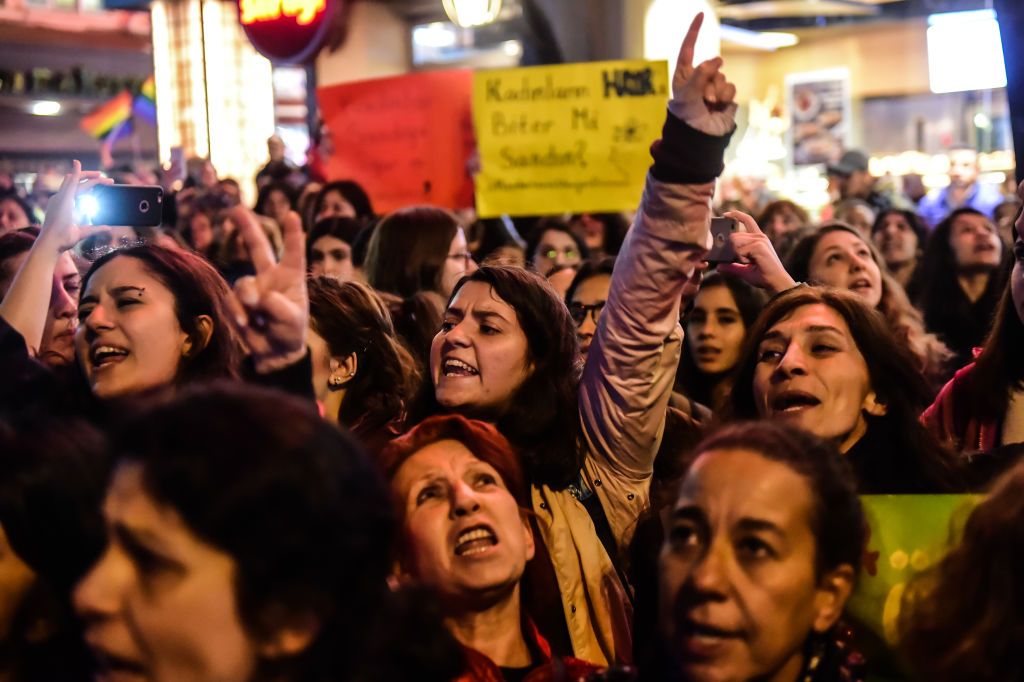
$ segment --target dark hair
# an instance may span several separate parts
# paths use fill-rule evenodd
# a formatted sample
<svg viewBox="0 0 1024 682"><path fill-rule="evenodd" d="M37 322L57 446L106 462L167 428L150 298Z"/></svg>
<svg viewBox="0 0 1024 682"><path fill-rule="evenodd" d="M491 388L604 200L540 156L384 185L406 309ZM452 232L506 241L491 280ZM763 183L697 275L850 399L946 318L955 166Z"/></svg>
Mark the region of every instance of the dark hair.
<svg viewBox="0 0 1024 682"><path fill-rule="evenodd" d="M2 299L17 273L11 266L14 259L30 251L40 233L38 228L30 227L16 230L0 235L0 301Z"/></svg>
<svg viewBox="0 0 1024 682"><path fill-rule="evenodd" d="M1013 277L1024 277L1024 270L1015 269L1006 283L997 308L993 324L980 353L975 360L975 366L970 379L965 385L966 397L965 405L970 405L972 413L981 418L1003 422L1012 392L1024 386L1024 355L1020 352L1024 345L1024 326L1012 297Z"/></svg>
<svg viewBox="0 0 1024 682"><path fill-rule="evenodd" d="M563 233L572 238L579 252L581 261L587 260L591 254L585 243L563 220L556 218L543 218L537 222L528 235L526 247L526 260L534 268L535 254L546 232L555 231ZM545 276L550 273L538 273Z"/></svg>
<svg viewBox="0 0 1024 682"><path fill-rule="evenodd" d="M373 219L375 215L370 199L365 190L357 182L350 180L340 180L330 182L324 185L317 194L313 206L313 220L323 208L327 195L331 192L337 192L352 206L356 214L356 218L365 222Z"/></svg>
<svg viewBox="0 0 1024 682"><path fill-rule="evenodd" d="M510 231L511 219L507 224L503 218L486 218L477 221L476 230L480 234L479 245L474 253L474 257L477 262L483 262L489 256L500 248L513 247L519 249L523 249L523 243L518 234Z"/></svg>
<svg viewBox="0 0 1024 682"><path fill-rule="evenodd" d="M891 208L879 212L872 226L871 231L872 236L883 229L885 224L885 220L889 215L896 214L904 218L914 233L917 239L919 251L924 251L928 243L930 237L930 233L922 218L914 211Z"/></svg>
<svg viewBox="0 0 1024 682"><path fill-rule="evenodd" d="M950 242L953 225L957 218L963 215L979 216L989 221L988 215L969 207L963 207L953 211L934 227L912 282L908 286L908 290L917 304L924 312L926 319L930 318L929 311L933 308L940 308L949 304L954 298L959 288L957 277L958 269ZM997 267L990 278L986 293L1001 290L1005 280L1005 267ZM1002 245L1004 265L1010 260L1008 245Z"/></svg>
<svg viewBox="0 0 1024 682"><path fill-rule="evenodd" d="M698 367L693 357L693 340L689 334L683 334L683 348L676 376L676 390L689 398L715 410L718 406L712 404L712 392L717 383L727 378L729 373L723 376L713 376L703 373ZM739 311L746 333L749 333L766 302L766 297L763 292L730 275L726 275L715 271L705 276L701 285L701 291L716 287L724 287L729 291ZM689 320L689 312L683 321L684 329Z"/></svg>
<svg viewBox="0 0 1024 682"><path fill-rule="evenodd" d="M913 306L903 287L889 272L875 245L855 228L842 222L828 223L801 239L791 251L785 268L796 281L811 282L809 270L811 260L819 242L826 235L837 232L846 232L858 238L866 247L879 270L882 287L882 295L877 308L884 317L889 329L900 343L910 349L915 358L914 367L925 376L930 387L938 389L948 375L947 369L952 353L934 334L927 332L922 313Z"/></svg>
<svg viewBox="0 0 1024 682"><path fill-rule="evenodd" d="M776 214L786 212L792 212L797 218L800 223L800 227L806 226L810 224L810 218L806 211L801 206L790 200L783 199L770 202L765 205L757 219L757 223L761 229L767 233L769 232L768 225L774 218ZM773 242L776 237L773 233L768 235L773 238Z"/></svg>
<svg viewBox="0 0 1024 682"><path fill-rule="evenodd" d="M585 281L593 277L604 275L612 276L616 258L610 257L606 257L598 260L586 260L576 271L576 273L565 294L565 302L567 306L571 304L573 296L577 288Z"/></svg>
<svg viewBox="0 0 1024 682"><path fill-rule="evenodd" d="M392 324L390 313L381 299L369 286L356 282L341 282L325 276L308 280L311 327L326 341L331 356L342 357L355 353L358 359L358 370L349 385L338 415L327 415L350 428L362 421L366 425L382 426L404 417L406 408L417 392L421 375L418 364L400 342Z"/></svg>
<svg viewBox="0 0 1024 682"><path fill-rule="evenodd" d="M35 212L32 206L29 202L14 191L0 192L0 205L5 201L11 201L18 205L20 209L24 212L30 223L20 226L16 229L38 225L39 221L36 218Z"/></svg>
<svg viewBox="0 0 1024 682"><path fill-rule="evenodd" d="M307 238L308 262L312 263L312 246L319 239L326 236L337 238L352 247L358 235L364 228L363 224L356 219L344 217L331 217L320 220L314 225Z"/></svg>
<svg viewBox="0 0 1024 682"><path fill-rule="evenodd" d="M88 423L79 419L30 417L16 422L0 424L0 523L15 553L50 586L69 599L72 588L99 556L104 544L104 529L100 511L107 475L104 437Z"/></svg>
<svg viewBox="0 0 1024 682"><path fill-rule="evenodd" d="M95 261L83 277L82 288L83 295L94 273L111 261L120 257L133 258L141 262L144 268L164 284L174 296L177 319L182 330L197 343L200 338L196 319L207 314L213 321L213 330L207 343L181 360L175 383L181 384L193 381L237 377L242 359L242 345L233 325L228 302L231 293L227 284L214 267L199 255L152 245L144 245L110 252Z"/></svg>
<svg viewBox="0 0 1024 682"><path fill-rule="evenodd" d="M545 279L536 273L517 267L486 266L462 278L453 291L452 300L467 282L479 282L489 285L497 296L515 310L518 322L524 333L533 370L514 393L506 411L500 415L478 415L494 422L502 434L516 447L529 482L562 490L575 480L582 465L584 452L578 414L577 393L579 380L578 347L574 325L564 303Z"/></svg>
<svg viewBox="0 0 1024 682"><path fill-rule="evenodd" d="M441 281L450 247L459 227L455 218L448 210L427 206L414 206L395 211L383 219L374 230L369 242L365 263L366 278L374 288L403 297L410 297L420 291L433 291L441 293Z"/></svg>
<svg viewBox="0 0 1024 682"><path fill-rule="evenodd" d="M606 256L617 256L630 226L629 220L620 212L611 213L591 213L587 214L593 219L601 223L603 227L602 234L602 246L600 250ZM569 220L570 226L583 218L584 214L576 214Z"/></svg>
<svg viewBox="0 0 1024 682"><path fill-rule="evenodd" d="M1024 637L1024 624L1020 616L1024 606L1024 586L1021 582L1024 566L1024 463L1020 462L997 480L989 496L976 507L966 522L962 538L940 562L912 581L905 595L900 621L900 647L919 679L994 682L1024 679L1024 662L1019 653Z"/></svg>
<svg viewBox="0 0 1024 682"><path fill-rule="evenodd" d="M90 663L71 604L73 588L100 556L106 541L101 509L108 472L105 441L101 434L83 420L47 417L0 424L0 523L13 553L35 573L32 587L17 606L10 632L5 632L5 670L14 671L17 679L79 679ZM39 622L48 624L41 637Z"/></svg>
<svg viewBox="0 0 1024 682"><path fill-rule="evenodd" d="M505 485L520 507L528 510L532 509L529 489L521 466L511 444L493 425L481 421L468 419L460 415L436 415L425 420L404 435L394 440L381 452L379 460L387 478L392 480L399 469L412 455L431 444L446 440L452 440L461 443L478 459L489 464L497 471Z"/></svg>
<svg viewBox="0 0 1024 682"><path fill-rule="evenodd" d="M924 428L918 420L920 414L931 401L931 393L921 373L915 369L916 363L910 350L895 339L881 314L867 305L857 294L828 287L798 286L779 295L769 302L749 332L734 375L733 389L725 410L732 418L749 419L760 417L753 390L754 373L758 362L758 348L765 335L778 322L804 306L823 305L832 309L844 319L856 345L866 364L871 388L876 394L878 402L886 407L885 416L869 417L869 431L875 425L891 437L889 452L898 453L927 477L926 482L945 490L955 488L958 482L957 462Z"/></svg>
<svg viewBox="0 0 1024 682"><path fill-rule="evenodd" d="M221 226L223 222L223 214L216 211L197 207L190 213L181 216L181 223L177 232L188 247L209 260L213 261L221 247L223 239L223 231ZM209 222L214 236L210 245L205 249L201 251L197 249L193 232L193 221L199 216L205 216Z"/></svg>
<svg viewBox="0 0 1024 682"><path fill-rule="evenodd" d="M316 638L306 650L282 660L261 660L266 679L314 680L335 679L407 679L421 662L409 653L410 644L393 640L392 631L405 625L394 621L395 597L387 586L397 525L389 491L376 466L352 439L322 419L311 404L288 395L244 385L223 383L186 390L171 401L154 405L127 423L117 434L115 452L126 462L141 465L143 487L156 503L174 509L196 537L231 556L235 563L235 592L240 620L251 637L266 642L288 618L315 618L320 625ZM434 640L443 636L439 624L428 635ZM426 646L417 642L414 649L420 654ZM230 418L209 419L212 414Z"/></svg>
<svg viewBox="0 0 1024 682"><path fill-rule="evenodd" d="M815 539L816 550L814 559L817 577L844 564L850 565L855 571L859 570L866 541L867 526L856 488L856 480L849 464L833 445L824 440L797 429L767 421L752 421L726 425L703 440L695 449L697 455L715 450L743 449L754 452L771 461L783 464L806 479L813 501L813 508L810 523Z"/></svg>
<svg viewBox="0 0 1024 682"><path fill-rule="evenodd" d="M379 221L378 219L373 219L367 224L356 234L351 243L353 266L361 268L365 265L369 243Z"/></svg>
<svg viewBox="0 0 1024 682"><path fill-rule="evenodd" d="M285 182L270 182L260 187L254 208L254 212L258 214L270 217L274 217L267 213L265 205L273 192L280 192L286 197L292 210L296 208L296 197L293 188Z"/></svg>

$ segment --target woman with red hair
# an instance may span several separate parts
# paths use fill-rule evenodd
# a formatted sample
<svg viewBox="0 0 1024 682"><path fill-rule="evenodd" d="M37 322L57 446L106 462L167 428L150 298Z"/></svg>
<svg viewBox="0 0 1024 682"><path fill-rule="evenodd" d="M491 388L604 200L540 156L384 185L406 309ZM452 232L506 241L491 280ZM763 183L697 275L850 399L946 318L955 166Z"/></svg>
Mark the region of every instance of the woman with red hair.
<svg viewBox="0 0 1024 682"><path fill-rule="evenodd" d="M402 529L399 553L399 573L432 588L438 594L446 626L465 649L467 670L462 680L469 682L551 679L556 670L563 671L564 679L584 679L599 667L573 658L554 659L549 645L524 612L520 588L527 564L536 553L529 489L520 463L510 444L492 425L451 414L429 418L407 434L391 443L381 455L396 501Z"/></svg>

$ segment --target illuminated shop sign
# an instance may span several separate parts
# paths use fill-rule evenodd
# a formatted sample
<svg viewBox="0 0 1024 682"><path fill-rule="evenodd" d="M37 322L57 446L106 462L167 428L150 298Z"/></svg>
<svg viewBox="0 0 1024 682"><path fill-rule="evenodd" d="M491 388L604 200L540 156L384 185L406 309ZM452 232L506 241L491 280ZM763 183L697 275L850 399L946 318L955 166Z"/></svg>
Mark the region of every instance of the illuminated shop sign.
<svg viewBox="0 0 1024 682"><path fill-rule="evenodd" d="M239 0L239 19L246 34L256 49L273 62L279 64L296 64L305 62L314 56L322 44L330 25L335 3L342 0Z"/></svg>

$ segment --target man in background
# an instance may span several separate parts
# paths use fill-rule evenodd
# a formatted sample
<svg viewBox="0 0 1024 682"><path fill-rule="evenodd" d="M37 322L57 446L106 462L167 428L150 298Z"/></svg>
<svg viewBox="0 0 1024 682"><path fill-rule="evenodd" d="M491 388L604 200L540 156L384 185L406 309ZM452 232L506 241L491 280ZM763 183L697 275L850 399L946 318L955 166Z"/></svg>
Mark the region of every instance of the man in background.
<svg viewBox="0 0 1024 682"><path fill-rule="evenodd" d="M934 190L921 200L918 206L918 213L933 227L944 219L949 213L958 208L969 207L981 212L992 219L994 210L1004 199L998 188L992 185L980 183L978 179L979 174L978 155L975 149L966 145L957 145L949 150L949 186Z"/></svg>
<svg viewBox="0 0 1024 682"><path fill-rule="evenodd" d="M910 209L914 208L908 202L889 191L883 191L877 178L871 175L868 168L868 155L858 150L847 150L837 163L827 165L829 190L835 200L834 207L848 200L858 199L867 203L876 214L893 208L902 209Z"/></svg>

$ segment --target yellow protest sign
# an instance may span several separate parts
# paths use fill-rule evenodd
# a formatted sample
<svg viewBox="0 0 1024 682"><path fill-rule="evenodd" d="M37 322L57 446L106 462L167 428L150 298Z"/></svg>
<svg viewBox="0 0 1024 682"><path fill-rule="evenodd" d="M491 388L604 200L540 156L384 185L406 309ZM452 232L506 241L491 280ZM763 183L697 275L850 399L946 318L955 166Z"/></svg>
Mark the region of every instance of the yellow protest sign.
<svg viewBox="0 0 1024 682"><path fill-rule="evenodd" d="M480 171L476 178L477 213L484 218L499 215L539 215L566 212L603 212L629 210L638 205L646 172L651 163L648 147L661 134L669 91L668 69L665 61L628 60L484 71L473 74L473 117L480 159Z"/></svg>

